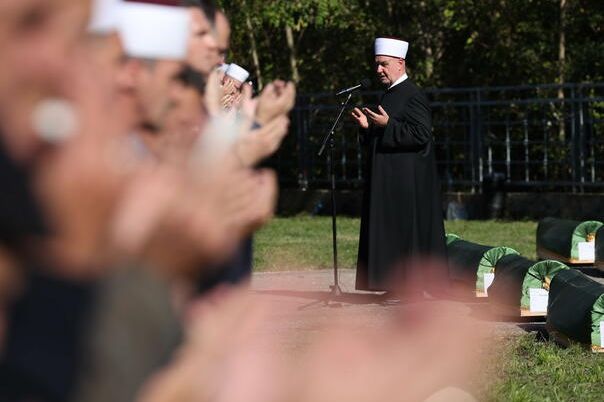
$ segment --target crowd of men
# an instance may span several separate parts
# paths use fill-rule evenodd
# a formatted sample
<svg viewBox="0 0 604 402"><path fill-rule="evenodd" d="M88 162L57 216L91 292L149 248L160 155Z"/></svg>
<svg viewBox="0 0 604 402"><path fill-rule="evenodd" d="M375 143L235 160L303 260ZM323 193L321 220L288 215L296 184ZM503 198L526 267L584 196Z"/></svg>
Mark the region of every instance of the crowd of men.
<svg viewBox="0 0 604 402"><path fill-rule="evenodd" d="M387 400L406 383L405 399L422 399L445 384L441 381L460 360L450 359L433 371L435 361L424 362L420 351L432 347L433 323L413 333L426 344L385 334L379 346L390 345L395 352L375 356L373 345L349 340L348 344L324 343L309 357L305 371L291 372L249 342L260 320L251 311L247 293L219 288L224 283L245 283L250 275L251 235L271 218L278 193L275 173L257 166L277 150L288 130L288 115L295 102L296 88L289 82L276 80L255 95L247 71L229 59L230 24L226 15L209 0L1 0L0 5L0 337L0 401L230 401L341 400L351 393L363 400ZM356 367L379 368L380 383L324 381L342 368L344 354ZM420 365L431 372L426 382L402 381L396 369L404 357L409 368ZM347 379L367 376L364 370Z"/></svg>
<svg viewBox="0 0 604 402"><path fill-rule="evenodd" d="M147 377L168 360L181 339L178 307L220 283L245 281L250 271L249 236L272 216L277 192L275 173L255 166L277 149L288 129L288 114L295 102L294 84L275 80L255 98L245 70L235 64L223 68L229 45L230 27L226 16L209 1L133 1L99 0L92 2L70 0L34 1L9 0L0 5L2 66L0 91L2 178L0 269L3 301L3 327L2 392L7 400L65 400L73 394L82 400L132 400ZM232 261L241 248L246 256Z"/></svg>

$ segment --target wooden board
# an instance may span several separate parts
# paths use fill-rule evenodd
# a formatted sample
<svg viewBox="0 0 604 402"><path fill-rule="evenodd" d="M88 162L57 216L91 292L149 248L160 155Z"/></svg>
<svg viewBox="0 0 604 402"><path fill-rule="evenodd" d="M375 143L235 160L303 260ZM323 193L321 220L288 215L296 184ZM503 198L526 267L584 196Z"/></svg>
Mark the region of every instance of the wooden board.
<svg viewBox="0 0 604 402"><path fill-rule="evenodd" d="M485 298L481 300L476 300L478 296L477 295L474 289L474 284L470 285L466 283L461 282L452 280L449 287L449 293L457 299L466 301L471 302L486 302Z"/></svg>
<svg viewBox="0 0 604 402"><path fill-rule="evenodd" d="M488 296L487 292L482 291L480 290L476 290L475 293L476 297L479 298L487 298Z"/></svg>
<svg viewBox="0 0 604 402"><path fill-rule="evenodd" d="M591 348L592 352L595 353L604 353L604 347L603 347L596 345L592 345Z"/></svg>
<svg viewBox="0 0 604 402"><path fill-rule="evenodd" d="M551 339L557 343L566 347L579 343L579 342L572 340L562 333L555 330L547 323L545 327ZM594 353L604 353L604 347L596 345L590 345L582 344L586 349L590 349Z"/></svg>
<svg viewBox="0 0 604 402"><path fill-rule="evenodd" d="M520 316L523 317L544 317L548 314L545 312L532 312L528 309L525 309L521 308L520 311Z"/></svg>
<svg viewBox="0 0 604 402"><path fill-rule="evenodd" d="M500 303L491 303L491 307L494 314L497 315L507 317L546 317L546 312L530 312L530 310L512 306L499 304Z"/></svg>
<svg viewBox="0 0 604 402"><path fill-rule="evenodd" d="M541 259L551 259L563 262L568 264L575 265L590 265L594 264L595 260L581 260L568 258L551 251L547 249L541 247L537 247L537 256Z"/></svg>

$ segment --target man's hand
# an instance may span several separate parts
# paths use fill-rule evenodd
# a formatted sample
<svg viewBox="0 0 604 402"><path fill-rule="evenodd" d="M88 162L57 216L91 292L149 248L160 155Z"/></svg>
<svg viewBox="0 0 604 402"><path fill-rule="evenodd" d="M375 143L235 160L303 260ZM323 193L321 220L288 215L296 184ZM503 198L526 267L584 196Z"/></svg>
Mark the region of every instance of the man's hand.
<svg viewBox="0 0 604 402"><path fill-rule="evenodd" d="M260 128L254 130L241 136L235 144L235 151L241 163L246 166L252 166L277 151L288 131L289 125L289 119L285 116L280 116Z"/></svg>
<svg viewBox="0 0 604 402"><path fill-rule="evenodd" d="M256 122L261 125L265 125L278 116L286 114L294 107L296 94L295 84L278 80L267 85L258 98L258 102L256 112Z"/></svg>
<svg viewBox="0 0 604 402"><path fill-rule="evenodd" d="M363 108L363 111L367 116L376 126L385 127L389 121L389 117L385 110L380 106L378 106L378 113L376 113L372 111L368 108Z"/></svg>
<svg viewBox="0 0 604 402"><path fill-rule="evenodd" d="M354 118L361 128L365 129L369 128L369 125L367 117L360 109L355 107L352 112L351 114L353 118Z"/></svg>

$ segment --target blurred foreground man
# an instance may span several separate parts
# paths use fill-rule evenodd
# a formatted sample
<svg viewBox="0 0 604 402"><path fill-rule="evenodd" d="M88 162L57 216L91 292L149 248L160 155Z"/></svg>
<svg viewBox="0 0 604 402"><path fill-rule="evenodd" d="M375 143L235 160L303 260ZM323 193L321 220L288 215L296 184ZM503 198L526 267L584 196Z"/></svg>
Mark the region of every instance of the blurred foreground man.
<svg viewBox="0 0 604 402"><path fill-rule="evenodd" d="M64 85L64 76L70 68L74 53L84 29L89 6L88 2L75 0L37 1L8 0L0 3L0 57L3 61L0 67L0 185L3 193L0 205L0 247L16 258L2 264L2 271L12 268L19 278L11 283L10 293L16 300L6 300L8 293L3 293L3 302L12 303L7 306L7 325L3 340L0 373L0 400L63 400L69 387L74 368L73 352L77 345L76 333L87 306L87 288L62 279L57 273L58 259L43 248L39 238L48 235L49 229L33 184L39 169L40 156L49 152L51 134L69 131L70 124L64 124L71 116L65 102L56 102L67 97L69 92ZM56 118L56 105L61 105L61 119L54 119L55 125L46 118L50 110ZM3 271L2 282L8 278Z"/></svg>
<svg viewBox="0 0 604 402"><path fill-rule="evenodd" d="M79 369L70 399L80 401L132 401L138 389L151 374L165 363L181 340L180 323L171 301L172 295L166 267L157 256L171 247L168 243L163 251L155 246L156 254L151 254L132 249L122 227L134 227L142 225L143 219L129 210L128 201L134 197L142 202L141 187L148 187L147 175L161 176L162 172L154 166L155 159L146 138L156 136L166 125L175 101L176 78L183 69L187 46L190 17L186 9L178 6L178 1L157 4L141 1L123 1L116 4L106 13L113 21L112 33L119 33L124 49L125 57L118 76L118 90L122 105L128 105L134 111L129 137L140 160L150 171L138 175L121 202L112 228L115 251L121 254L117 264L99 284L95 297L95 304L90 314L79 358ZM160 196L155 199L147 198L145 205L152 205ZM129 218L126 224L120 223L125 213ZM98 0L104 4L113 0Z"/></svg>
<svg viewBox="0 0 604 402"><path fill-rule="evenodd" d="M419 286L437 293L447 272L410 272L405 263L414 258L445 257L445 244L440 185L437 173L432 135L431 111L426 96L406 74L406 58L408 42L390 38L378 38L375 42L375 65L377 76L387 89L381 97L377 110L355 108L351 114L361 128L362 141L366 146L368 154L357 266L356 288L361 290L390 291L399 286L395 280L404 280L415 288Z"/></svg>

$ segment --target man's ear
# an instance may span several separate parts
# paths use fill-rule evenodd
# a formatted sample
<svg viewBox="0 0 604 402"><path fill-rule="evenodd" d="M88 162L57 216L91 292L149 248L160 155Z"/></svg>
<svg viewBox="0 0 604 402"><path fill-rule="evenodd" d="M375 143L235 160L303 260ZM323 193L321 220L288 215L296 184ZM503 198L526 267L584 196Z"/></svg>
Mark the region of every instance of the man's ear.
<svg viewBox="0 0 604 402"><path fill-rule="evenodd" d="M406 63L405 59L401 59L403 58L399 59L398 60L399 64L402 70L405 71L406 69Z"/></svg>

